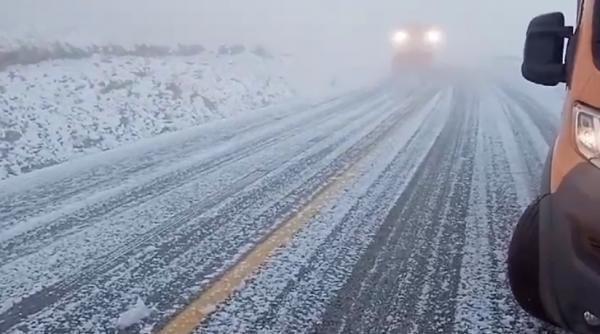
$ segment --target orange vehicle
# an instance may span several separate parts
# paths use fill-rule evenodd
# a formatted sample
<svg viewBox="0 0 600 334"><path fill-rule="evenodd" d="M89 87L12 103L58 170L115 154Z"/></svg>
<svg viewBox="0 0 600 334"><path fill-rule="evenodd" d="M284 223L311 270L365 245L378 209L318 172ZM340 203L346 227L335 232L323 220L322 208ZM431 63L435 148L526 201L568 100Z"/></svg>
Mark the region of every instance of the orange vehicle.
<svg viewBox="0 0 600 334"><path fill-rule="evenodd" d="M541 196L527 208L516 226L509 248L508 261L508 277L513 294L521 306L531 314L543 320L578 333L600 333L600 0L579 0L576 27L567 27L563 13L553 13L540 16L532 20L527 31L522 72L525 78L535 83L550 86L566 83L567 91L559 134L550 152L543 175Z"/></svg>
<svg viewBox="0 0 600 334"><path fill-rule="evenodd" d="M394 48L394 54L392 62L392 68L394 72L402 72L402 71L427 68L433 64L436 55L443 41L443 32L438 28L417 24L412 24L403 29L396 31L392 36L391 41Z"/></svg>

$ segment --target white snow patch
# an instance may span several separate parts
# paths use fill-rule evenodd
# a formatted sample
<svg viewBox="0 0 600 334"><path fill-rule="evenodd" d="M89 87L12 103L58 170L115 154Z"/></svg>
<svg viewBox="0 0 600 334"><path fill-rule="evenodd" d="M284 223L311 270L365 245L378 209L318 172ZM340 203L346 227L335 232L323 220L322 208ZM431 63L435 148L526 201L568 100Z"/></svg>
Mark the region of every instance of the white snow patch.
<svg viewBox="0 0 600 334"><path fill-rule="evenodd" d="M144 301L138 296L137 302L128 310L122 313L117 320L116 324L118 329L125 329L130 327L138 323L147 318L151 315L151 309L145 305Z"/></svg>
<svg viewBox="0 0 600 334"><path fill-rule="evenodd" d="M247 52L233 57L207 52L198 56L171 56L160 58L125 56L94 56L90 58L48 61L37 64L12 66L0 73L0 176L0 180L93 153L108 150L129 143L220 119L226 119L248 111L276 104L289 99L295 94L286 77L282 62L277 59L265 59Z"/></svg>

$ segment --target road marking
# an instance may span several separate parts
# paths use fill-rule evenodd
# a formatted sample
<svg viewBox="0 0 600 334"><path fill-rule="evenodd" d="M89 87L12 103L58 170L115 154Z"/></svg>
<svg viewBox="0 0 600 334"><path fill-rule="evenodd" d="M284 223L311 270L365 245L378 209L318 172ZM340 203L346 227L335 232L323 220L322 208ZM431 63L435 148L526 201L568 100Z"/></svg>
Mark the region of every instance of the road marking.
<svg viewBox="0 0 600 334"><path fill-rule="evenodd" d="M216 310L216 306L226 301L249 276L258 270L261 265L267 261L273 251L289 243L295 234L299 231L328 204L330 200L337 197L356 174L353 170L359 164L355 163L350 169L338 176L334 176L330 182L315 195L313 199L296 214L271 233L259 244L248 253L235 265L226 272L219 280L215 282L195 300L185 308L164 327L158 333L163 334L189 334L194 332L205 318Z"/></svg>
<svg viewBox="0 0 600 334"><path fill-rule="evenodd" d="M227 270L218 280L213 283L193 301L189 304L163 327L158 334L190 334L200 328L202 322L207 316L216 311L216 307L226 301L242 283L260 268L275 250L288 244L296 233L300 231L314 217L334 198L343 191L353 178L359 174L359 167L363 161L370 159L369 153L373 151L374 147L378 146L385 142L385 136L369 144L364 155L342 169L338 174L331 177L329 182L320 190L314 196L302 209L269 234L232 267ZM440 95L436 95L435 104L439 102ZM412 104L408 103L402 109L409 108ZM421 105L421 110L426 108ZM395 128L394 125L389 131Z"/></svg>

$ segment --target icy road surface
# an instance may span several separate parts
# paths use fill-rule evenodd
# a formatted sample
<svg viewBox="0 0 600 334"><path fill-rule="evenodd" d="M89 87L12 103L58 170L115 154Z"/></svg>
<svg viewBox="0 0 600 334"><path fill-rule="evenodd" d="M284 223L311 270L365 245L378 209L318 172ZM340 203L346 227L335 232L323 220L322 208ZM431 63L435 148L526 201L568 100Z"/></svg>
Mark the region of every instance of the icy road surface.
<svg viewBox="0 0 600 334"><path fill-rule="evenodd" d="M557 113L546 109L526 90L494 82L460 78L399 85L390 83L317 104L270 109L168 135L0 182L0 333L129 333L158 331L212 287L219 288L224 276L237 264L251 272L217 303L203 306L197 333L482 333L520 333L550 330L527 316L512 301L505 275L506 248L513 226L522 210L536 194L542 167L557 127ZM260 259L245 263L247 255L293 221L300 228Z"/></svg>

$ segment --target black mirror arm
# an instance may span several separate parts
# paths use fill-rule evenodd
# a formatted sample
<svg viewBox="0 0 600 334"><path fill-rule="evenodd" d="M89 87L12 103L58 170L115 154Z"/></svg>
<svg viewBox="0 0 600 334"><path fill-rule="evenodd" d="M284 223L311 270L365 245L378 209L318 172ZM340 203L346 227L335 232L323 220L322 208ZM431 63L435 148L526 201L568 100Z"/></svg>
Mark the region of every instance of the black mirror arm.
<svg viewBox="0 0 600 334"><path fill-rule="evenodd" d="M531 28L527 31L528 35L551 35L564 38L571 38L574 34L574 27L572 26L564 26L566 27L554 28Z"/></svg>

